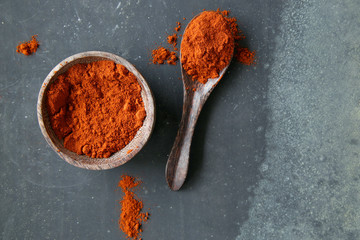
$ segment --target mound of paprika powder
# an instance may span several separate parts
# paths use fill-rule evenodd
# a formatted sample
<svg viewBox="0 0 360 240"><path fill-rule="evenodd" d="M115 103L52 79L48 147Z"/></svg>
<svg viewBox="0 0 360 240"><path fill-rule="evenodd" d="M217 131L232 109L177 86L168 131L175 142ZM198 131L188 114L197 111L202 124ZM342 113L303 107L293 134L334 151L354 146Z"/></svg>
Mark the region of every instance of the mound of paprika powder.
<svg viewBox="0 0 360 240"><path fill-rule="evenodd" d="M209 78L216 78L219 76L219 72L228 65L231 60L234 50L235 43L234 40L233 33L227 20L223 15L218 12L212 11L204 11L190 22L185 31L181 44L181 63L186 72L191 76L193 80L197 80L202 83L206 83Z"/></svg>
<svg viewBox="0 0 360 240"><path fill-rule="evenodd" d="M106 158L125 147L134 137L139 129L142 125L146 114L143 101L141 95L141 88L134 74L130 72L122 65L109 61L104 60L90 63L77 64L68 69L68 71L61 75L50 85L46 95L46 103L51 125L58 138L64 140L64 147L78 154L85 154L90 157L95 158Z"/></svg>

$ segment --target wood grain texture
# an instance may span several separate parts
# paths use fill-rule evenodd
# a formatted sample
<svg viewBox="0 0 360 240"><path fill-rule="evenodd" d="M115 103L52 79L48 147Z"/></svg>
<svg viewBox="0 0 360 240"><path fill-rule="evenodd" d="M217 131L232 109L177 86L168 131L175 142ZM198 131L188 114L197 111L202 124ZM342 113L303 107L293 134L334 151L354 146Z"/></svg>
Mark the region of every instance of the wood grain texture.
<svg viewBox="0 0 360 240"><path fill-rule="evenodd" d="M170 188L175 191L179 190L183 184L186 178L188 170L190 149L193 135L197 120L203 106L210 94L226 71L227 67L220 72L218 78L208 79L207 83L203 84L197 81L193 81L183 68L181 66L182 72L182 77L184 89L184 96L182 117L176 138L168 159L165 172L167 182Z"/></svg>
<svg viewBox="0 0 360 240"><path fill-rule="evenodd" d="M45 139L58 155L67 162L77 167L93 170L103 170L117 167L127 162L137 154L147 142L153 130L155 121L155 106L152 93L146 81L133 65L126 60L116 55L106 52L90 51L74 55L60 62L48 75L45 79L38 95L37 110L38 121L40 126L41 131ZM146 114L143 125L138 131L133 140L121 150L115 153L108 158L91 158L85 155L79 155L65 148L62 141L58 139L51 127L50 121L45 103L45 94L50 84L60 75L67 71L72 66L79 63L87 63L102 60L110 60L123 65L136 76L139 83L142 89L141 94L144 103Z"/></svg>

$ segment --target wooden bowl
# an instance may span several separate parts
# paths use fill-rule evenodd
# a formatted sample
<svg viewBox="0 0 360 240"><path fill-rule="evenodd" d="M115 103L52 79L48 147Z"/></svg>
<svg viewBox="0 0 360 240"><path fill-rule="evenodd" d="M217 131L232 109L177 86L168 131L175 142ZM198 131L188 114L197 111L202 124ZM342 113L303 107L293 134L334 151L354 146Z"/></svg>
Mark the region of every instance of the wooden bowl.
<svg viewBox="0 0 360 240"><path fill-rule="evenodd" d="M52 147L57 154L67 162L77 167L95 170L102 170L117 167L127 162L137 154L147 142L152 132L155 121L155 107L152 93L147 83L141 74L137 71L135 67L126 60L116 55L110 53L97 51L90 51L73 55L62 61L54 68L51 71L45 79L39 93L37 105L37 115L41 131L49 145ZM146 115L142 126L138 131L132 141L119 151L113 154L108 158L92 158L85 155L79 155L65 148L63 144L63 140L58 139L51 126L45 101L45 94L52 82L57 79L58 76L64 73L72 66L79 63L89 63L101 60L110 60L122 65L135 75L142 89L141 94L144 104Z"/></svg>

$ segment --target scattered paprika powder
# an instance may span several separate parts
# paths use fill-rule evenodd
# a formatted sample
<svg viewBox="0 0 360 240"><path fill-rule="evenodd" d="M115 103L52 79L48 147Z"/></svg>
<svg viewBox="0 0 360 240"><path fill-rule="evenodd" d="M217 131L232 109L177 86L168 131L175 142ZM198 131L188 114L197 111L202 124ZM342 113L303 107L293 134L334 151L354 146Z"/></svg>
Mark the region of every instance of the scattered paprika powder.
<svg viewBox="0 0 360 240"><path fill-rule="evenodd" d="M77 64L69 68L68 71L60 75L49 87L46 93L46 103L51 126L58 138L64 140L64 147L78 154L85 154L90 157L95 158L106 158L125 147L134 137L141 126L146 115L143 101L141 95L141 88L134 74L128 71L123 65L115 63L111 61L104 60L89 63Z"/></svg>
<svg viewBox="0 0 360 240"><path fill-rule="evenodd" d="M177 43L178 35L175 33L171 35L168 35L167 40L168 44L172 45L174 51L170 51L170 50L166 48L161 46L153 50L152 51L152 63L157 64L162 64L167 63L170 65L176 65L178 59L175 51L178 51L178 48L176 47ZM181 27L181 23L177 21L177 25L178 26L173 29L177 32L179 31Z"/></svg>
<svg viewBox="0 0 360 240"><path fill-rule="evenodd" d="M36 40L37 35L33 35L31 40L27 42L23 42L18 45L16 51L25 55L31 55L31 54L36 52L38 47L39 47L39 43L37 39Z"/></svg>
<svg viewBox="0 0 360 240"><path fill-rule="evenodd" d="M167 42L171 45L172 45L175 50L177 50L176 45L177 45L177 41L178 37L176 33L173 34L168 36L167 38Z"/></svg>
<svg viewBox="0 0 360 240"><path fill-rule="evenodd" d="M126 234L127 238L135 240L139 239L140 235L142 231L141 227L142 223L147 221L149 216L149 212L141 212L143 206L143 202L137 198L134 192L135 188L142 182L135 178L127 175L123 175L117 186L121 188L124 194L124 198L120 201L121 207L121 212L120 217L118 223L121 230Z"/></svg>
<svg viewBox="0 0 360 240"><path fill-rule="evenodd" d="M156 49L152 50L152 62L155 64L163 64L166 62L171 65L175 65L177 60L177 58L176 53L169 50L161 46Z"/></svg>
<svg viewBox="0 0 360 240"><path fill-rule="evenodd" d="M235 56L236 60L240 62L245 65L251 65L255 64L255 51L252 51L252 52L247 48L243 48L239 47L236 49L236 53Z"/></svg>
<svg viewBox="0 0 360 240"><path fill-rule="evenodd" d="M181 23L180 22L176 22L177 26L173 29L177 32L181 29ZM184 18L184 20L185 20L185 19Z"/></svg>

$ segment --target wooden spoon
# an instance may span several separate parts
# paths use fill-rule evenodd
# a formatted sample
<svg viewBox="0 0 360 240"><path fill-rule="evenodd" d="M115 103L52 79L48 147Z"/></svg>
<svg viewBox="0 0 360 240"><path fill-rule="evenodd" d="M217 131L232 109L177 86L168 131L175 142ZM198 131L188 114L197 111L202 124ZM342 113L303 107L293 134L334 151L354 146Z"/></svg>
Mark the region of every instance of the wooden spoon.
<svg viewBox="0 0 360 240"><path fill-rule="evenodd" d="M166 179L169 186L172 190L176 191L180 189L184 182L188 171L190 148L194 130L198 117L203 106L212 91L224 74L231 61L230 60L228 65L220 71L218 78L210 79L204 84L196 80L195 81L189 76L181 65L183 85L184 87L184 92L183 111L179 129L173 146L166 165Z"/></svg>

